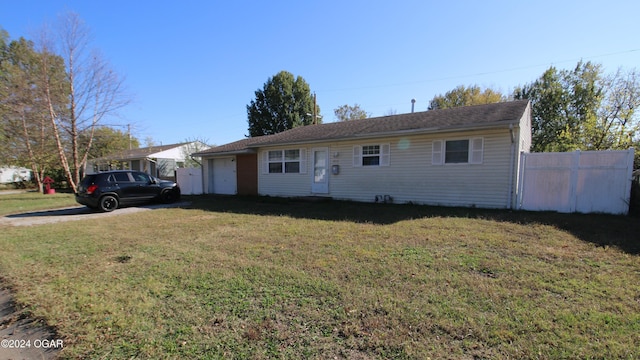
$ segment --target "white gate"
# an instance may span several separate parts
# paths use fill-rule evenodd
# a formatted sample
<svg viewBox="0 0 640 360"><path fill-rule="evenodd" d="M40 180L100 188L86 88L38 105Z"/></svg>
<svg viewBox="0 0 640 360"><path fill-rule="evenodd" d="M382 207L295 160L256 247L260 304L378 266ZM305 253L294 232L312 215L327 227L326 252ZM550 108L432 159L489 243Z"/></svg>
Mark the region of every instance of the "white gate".
<svg viewBox="0 0 640 360"><path fill-rule="evenodd" d="M630 193L633 165L634 152L632 148L624 151L578 151L570 153L522 153L521 172L519 187L519 208L524 210L593 213L627 214L629 209Z"/></svg>
<svg viewBox="0 0 640 360"><path fill-rule="evenodd" d="M181 189L181 193L185 195L198 195L203 193L202 178L202 168L178 168L176 171L177 182Z"/></svg>

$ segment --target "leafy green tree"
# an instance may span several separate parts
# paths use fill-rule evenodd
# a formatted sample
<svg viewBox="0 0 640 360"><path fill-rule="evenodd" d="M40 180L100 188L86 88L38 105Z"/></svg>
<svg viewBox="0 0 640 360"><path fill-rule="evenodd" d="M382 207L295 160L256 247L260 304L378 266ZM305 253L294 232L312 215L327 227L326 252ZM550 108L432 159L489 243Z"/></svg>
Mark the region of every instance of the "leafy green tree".
<svg viewBox="0 0 640 360"><path fill-rule="evenodd" d="M101 127L96 127L93 134L92 145L89 152L88 158L92 159L104 157L112 153L117 152L122 150L135 149L139 148L140 142L137 138L133 137L130 138L129 134L120 130L106 126L99 126ZM85 147L89 141L88 134L85 133L80 136L80 146Z"/></svg>
<svg viewBox="0 0 640 360"><path fill-rule="evenodd" d="M638 143L638 117L635 111L640 105L640 84L635 70L626 72L621 71L608 75L603 74L601 65L580 61L574 69L560 71L553 67L545 71L541 77L532 83L516 89L513 97L517 99L529 99L532 104L532 151L559 151L625 149Z"/></svg>
<svg viewBox="0 0 640 360"><path fill-rule="evenodd" d="M346 104L334 109L334 113L336 117L339 121L346 121L359 119L363 119L367 118L372 115L361 108L360 109L360 105L356 104L352 106Z"/></svg>
<svg viewBox="0 0 640 360"><path fill-rule="evenodd" d="M461 85L444 94L435 96L430 102L428 110L444 109L462 106L486 104L501 102L506 100L506 97L497 91L488 88L483 90L479 86L475 85L468 87Z"/></svg>
<svg viewBox="0 0 640 360"><path fill-rule="evenodd" d="M136 149L140 147L140 141L134 137L130 137L129 133L107 126L98 126L94 129L91 140L89 136L92 133L86 132L82 133L79 139L79 146L85 148L90 140L91 146L87 158L92 159L107 157L112 154L131 149ZM111 160L107 163L113 168L120 168L122 162L115 160ZM59 176L64 178L64 172L60 172Z"/></svg>
<svg viewBox="0 0 640 360"><path fill-rule="evenodd" d="M66 76L63 63L61 58L50 53L45 53L36 51L32 42L22 38L7 43L5 34L0 51L0 87L3 93L0 99L0 112L3 142L1 149L3 163L30 167L34 175L34 179L38 187L42 190L42 180L45 174L54 170L60 166L56 158L56 147L53 138L53 132L48 117L51 108L56 109L64 109L67 101L64 93L49 97L51 101L45 101L46 96L45 73L48 79L57 79L63 82Z"/></svg>
<svg viewBox="0 0 640 360"><path fill-rule="evenodd" d="M532 150L537 152L558 150L559 140L568 127L569 120L565 118L566 113L564 110L566 107L565 100L567 97L558 71L552 66L537 80L533 83L516 89L514 93L514 99L528 99L532 105ZM566 147L563 143L562 147Z"/></svg>
<svg viewBox="0 0 640 360"><path fill-rule="evenodd" d="M286 71L282 71L266 81L262 90L255 91L256 98L247 107L249 129L249 136L253 137L273 134L300 126L314 124L314 115L319 120L319 109L315 104L309 86L303 78L299 76L294 78L294 75Z"/></svg>

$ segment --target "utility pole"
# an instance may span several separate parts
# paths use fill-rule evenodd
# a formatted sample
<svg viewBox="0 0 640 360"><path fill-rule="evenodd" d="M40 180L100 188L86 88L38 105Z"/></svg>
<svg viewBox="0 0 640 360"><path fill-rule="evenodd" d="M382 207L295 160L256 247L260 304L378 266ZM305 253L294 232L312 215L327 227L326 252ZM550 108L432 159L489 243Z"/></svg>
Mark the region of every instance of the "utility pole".
<svg viewBox="0 0 640 360"><path fill-rule="evenodd" d="M127 129L129 144L129 150L133 149L132 148L132 142L131 135L130 124L127 124Z"/></svg>
<svg viewBox="0 0 640 360"><path fill-rule="evenodd" d="M317 120L318 118L322 118L322 116L317 114L317 100L315 92L313 94L313 113L306 113L307 116L311 116L313 117L312 122L313 126L317 124Z"/></svg>
<svg viewBox="0 0 640 360"><path fill-rule="evenodd" d="M314 103L313 112L313 124L316 125L317 123L317 103L316 94L314 91L313 96Z"/></svg>

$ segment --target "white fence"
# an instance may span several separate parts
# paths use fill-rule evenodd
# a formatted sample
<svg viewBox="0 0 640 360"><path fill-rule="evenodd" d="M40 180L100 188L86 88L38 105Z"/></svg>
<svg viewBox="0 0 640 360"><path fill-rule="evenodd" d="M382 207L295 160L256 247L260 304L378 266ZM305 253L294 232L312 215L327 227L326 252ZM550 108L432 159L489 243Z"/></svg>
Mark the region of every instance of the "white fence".
<svg viewBox="0 0 640 360"><path fill-rule="evenodd" d="M522 153L518 205L522 210L594 213L627 214L629 210L630 192L632 176L634 153L633 149L621 151L578 151L570 153Z"/></svg>
<svg viewBox="0 0 640 360"><path fill-rule="evenodd" d="M176 171L176 181L181 189L181 193L185 195L198 195L203 193L202 178L202 168L177 168Z"/></svg>

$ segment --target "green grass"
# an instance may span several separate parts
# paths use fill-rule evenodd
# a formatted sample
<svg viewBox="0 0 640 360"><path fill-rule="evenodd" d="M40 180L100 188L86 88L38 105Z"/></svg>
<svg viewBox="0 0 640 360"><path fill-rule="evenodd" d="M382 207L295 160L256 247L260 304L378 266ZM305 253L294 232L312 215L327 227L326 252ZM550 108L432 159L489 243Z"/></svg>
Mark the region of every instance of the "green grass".
<svg viewBox="0 0 640 360"><path fill-rule="evenodd" d="M45 195L36 191L31 191L15 194L0 194L0 216L11 214L59 208L78 205L75 201L73 194L65 193L58 193Z"/></svg>
<svg viewBox="0 0 640 360"><path fill-rule="evenodd" d="M155 210L122 216L30 227L5 227L0 242L0 272L32 314L47 320L65 340L62 358L211 358L319 358L481 359L636 358L640 350L640 226L637 218L596 215L570 215L333 202L309 203L272 199L205 197L193 197L191 208Z"/></svg>

